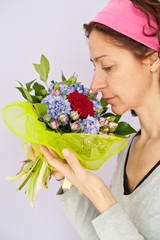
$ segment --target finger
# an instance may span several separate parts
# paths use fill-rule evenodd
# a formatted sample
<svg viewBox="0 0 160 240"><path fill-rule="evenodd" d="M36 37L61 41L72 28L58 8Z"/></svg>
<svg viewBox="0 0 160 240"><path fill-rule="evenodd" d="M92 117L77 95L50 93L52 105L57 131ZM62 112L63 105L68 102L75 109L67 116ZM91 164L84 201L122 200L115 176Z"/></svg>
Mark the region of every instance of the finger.
<svg viewBox="0 0 160 240"><path fill-rule="evenodd" d="M61 162L66 163L67 163L65 159L61 159L57 153L52 149L48 147L47 147L49 151L52 155L53 157L60 160Z"/></svg>
<svg viewBox="0 0 160 240"><path fill-rule="evenodd" d="M51 153L46 146L40 144L40 148L42 152L51 166L52 166L61 172L64 173L65 169L66 167L67 169L67 164L65 163L64 162L61 158L57 160L57 159L53 157Z"/></svg>
<svg viewBox="0 0 160 240"><path fill-rule="evenodd" d="M54 157L59 159L60 158L58 154L52 149L48 147L47 147L50 152L51 152Z"/></svg>
<svg viewBox="0 0 160 240"><path fill-rule="evenodd" d="M59 172L53 171L51 175L55 178L57 179L61 179L65 176L63 174Z"/></svg>
<svg viewBox="0 0 160 240"><path fill-rule="evenodd" d="M75 172L85 171L84 170L84 169L81 165L76 155L69 149L66 148L62 150L62 152L68 163L70 165L74 171Z"/></svg>

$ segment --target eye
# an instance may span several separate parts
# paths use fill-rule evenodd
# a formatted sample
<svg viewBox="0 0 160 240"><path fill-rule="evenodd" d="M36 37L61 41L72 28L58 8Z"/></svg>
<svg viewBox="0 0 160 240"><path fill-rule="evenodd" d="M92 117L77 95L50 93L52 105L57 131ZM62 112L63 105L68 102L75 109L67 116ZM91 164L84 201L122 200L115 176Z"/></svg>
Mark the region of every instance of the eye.
<svg viewBox="0 0 160 240"><path fill-rule="evenodd" d="M110 67L103 67L102 70L109 71L111 70L112 66ZM92 70L95 71L97 69L95 68Z"/></svg>
<svg viewBox="0 0 160 240"><path fill-rule="evenodd" d="M110 67L103 67L102 70L109 71L111 70L112 66Z"/></svg>

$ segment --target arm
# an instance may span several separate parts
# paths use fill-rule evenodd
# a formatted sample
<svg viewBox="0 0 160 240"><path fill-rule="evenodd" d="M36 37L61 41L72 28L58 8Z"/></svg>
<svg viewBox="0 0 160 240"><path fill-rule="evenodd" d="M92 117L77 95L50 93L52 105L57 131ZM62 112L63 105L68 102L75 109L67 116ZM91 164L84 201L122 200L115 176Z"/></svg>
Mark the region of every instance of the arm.
<svg viewBox="0 0 160 240"><path fill-rule="evenodd" d="M81 195L78 190L75 186L72 186L71 189L63 193L62 187L58 190L57 195L58 198L66 215L73 225L83 240L99 240L99 238L91 222L94 219L99 215L98 211L92 203L85 195Z"/></svg>
<svg viewBox="0 0 160 240"><path fill-rule="evenodd" d="M93 220L92 219L92 223L94 227L97 234L101 240L105 240L109 239L116 240L144 240L145 238L139 233L137 229L131 221L128 216L123 210L119 204L117 203Z"/></svg>
<svg viewBox="0 0 160 240"><path fill-rule="evenodd" d="M64 174L67 178L74 186L70 190L63 193L61 187L57 194L58 197L67 216L75 227L79 233L82 238L88 240L99 239L104 240L110 239L117 240L122 239L143 240L144 238L138 231L128 216L116 201L109 189L99 177L83 168L79 163L75 155L70 150L69 152L70 156L66 156L66 158L68 165L62 163L53 158L46 148L44 153L48 160L51 165L52 165ZM84 195L81 195L78 190L79 189L82 191Z"/></svg>
<svg viewBox="0 0 160 240"><path fill-rule="evenodd" d="M57 195L58 198L66 215L73 225L83 240L97 240L99 239L104 240L108 239L117 240L144 240L144 237L139 233L137 229L134 225L130 220L128 216L123 210L119 204L117 203L100 214L93 204L85 195L81 195L78 190L74 185L70 190L63 193L62 187L58 190Z"/></svg>

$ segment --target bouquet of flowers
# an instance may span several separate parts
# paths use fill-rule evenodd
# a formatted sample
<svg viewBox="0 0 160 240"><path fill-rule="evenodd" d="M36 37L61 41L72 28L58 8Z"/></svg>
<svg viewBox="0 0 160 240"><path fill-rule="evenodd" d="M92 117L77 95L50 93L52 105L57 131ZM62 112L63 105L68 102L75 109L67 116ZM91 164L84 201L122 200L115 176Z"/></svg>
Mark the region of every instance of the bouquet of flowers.
<svg viewBox="0 0 160 240"><path fill-rule="evenodd" d="M30 203L33 208L34 202L33 198L37 199L39 191L43 188L47 189L49 180L50 181L52 170L57 170L49 165L40 149L39 144L42 144L53 149L63 159L62 148L68 148L75 153L82 166L93 171L99 169L106 160L123 149L125 147L127 135L136 132L127 122L119 122L121 115L117 115L107 112L108 109L106 100L102 98L98 101L97 94L77 81L77 76L74 74L67 80L62 72L62 82L52 81L48 88L47 80L50 67L49 62L43 54L40 60L40 64L33 64L36 70L40 74L40 79L44 85L37 82L37 79L25 84L25 88L19 81L18 89L27 101L19 101L9 104L2 109L2 116L4 121L10 130L18 136L24 139L22 147L27 158L23 163L20 171L14 176L5 177L12 182L21 177L23 178L22 183L18 186L17 190L21 190L28 181L25 196L30 196ZM35 198L33 197L36 184L35 194ZM30 93L34 90L34 94Z"/></svg>

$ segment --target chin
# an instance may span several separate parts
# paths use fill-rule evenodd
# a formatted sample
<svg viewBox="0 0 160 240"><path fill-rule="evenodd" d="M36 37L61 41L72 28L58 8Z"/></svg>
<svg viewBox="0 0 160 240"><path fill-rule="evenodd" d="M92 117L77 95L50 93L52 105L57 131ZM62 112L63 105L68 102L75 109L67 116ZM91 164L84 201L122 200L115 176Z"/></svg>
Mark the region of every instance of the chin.
<svg viewBox="0 0 160 240"><path fill-rule="evenodd" d="M124 110L117 107L117 110L116 107L118 105L111 105L111 109L114 114L118 115L122 115L128 110Z"/></svg>

